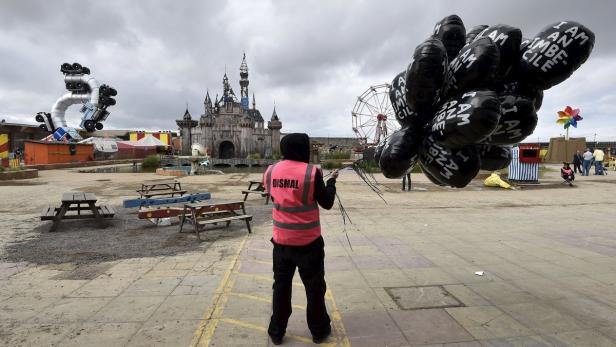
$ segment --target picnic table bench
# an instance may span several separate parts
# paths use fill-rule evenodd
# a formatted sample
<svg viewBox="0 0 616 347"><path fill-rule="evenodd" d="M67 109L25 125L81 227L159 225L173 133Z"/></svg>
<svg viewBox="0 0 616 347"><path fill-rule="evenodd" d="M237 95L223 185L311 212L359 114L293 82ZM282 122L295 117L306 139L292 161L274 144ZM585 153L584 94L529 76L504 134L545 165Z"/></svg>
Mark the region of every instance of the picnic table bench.
<svg viewBox="0 0 616 347"><path fill-rule="evenodd" d="M249 194L258 194L266 198L265 201L266 206L269 203L270 195L265 189L261 181L249 181L249 186L247 190L242 190L244 197L243 201L246 201ZM257 186L254 188L253 190L253 186Z"/></svg>
<svg viewBox="0 0 616 347"><path fill-rule="evenodd" d="M194 231L198 239L201 240L199 233L204 231L206 225L225 223L227 228L232 221L239 220L245 221L249 234L251 230L250 222L253 216L246 214L244 201L234 201L232 202L222 202L218 203L206 202L189 203L184 205L184 210L181 218L180 229L181 233L185 222L188 217L194 227Z"/></svg>
<svg viewBox="0 0 616 347"><path fill-rule="evenodd" d="M157 180L153 181L149 181L143 182L140 189L135 191L140 194L140 198L150 198L156 196L167 196L174 197L176 194L180 196L184 195L187 191L181 189L181 183L175 180Z"/></svg>
<svg viewBox="0 0 616 347"><path fill-rule="evenodd" d="M45 207L42 212L40 217L42 221L50 220L54 221L49 231L54 232L59 225L61 220L68 219L83 219L94 218L101 227L105 226L104 222L104 218L113 218L115 211L110 205L102 205L96 206L97 197L92 193L76 192L67 192L62 195L62 203L60 207L50 206ZM77 214L66 215L68 211L73 212L77 211ZM90 212L84 214L81 212Z"/></svg>

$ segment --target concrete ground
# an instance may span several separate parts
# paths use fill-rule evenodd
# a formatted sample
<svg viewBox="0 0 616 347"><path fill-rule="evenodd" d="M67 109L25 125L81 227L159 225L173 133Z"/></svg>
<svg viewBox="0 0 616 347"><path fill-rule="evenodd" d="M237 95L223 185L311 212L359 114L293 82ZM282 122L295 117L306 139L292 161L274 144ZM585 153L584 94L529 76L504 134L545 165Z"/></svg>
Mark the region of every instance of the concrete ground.
<svg viewBox="0 0 616 347"><path fill-rule="evenodd" d="M413 175L413 192L399 192L400 181L376 177L384 186L387 206L351 172L342 173L337 191L354 224L347 225L348 243L339 209L321 212L326 249L327 303L333 323L333 335L324 346L616 346L616 240L614 221L616 175L578 177L575 188L561 185L556 172L548 172L540 185L513 191L483 187L479 179L464 189L437 188L420 175ZM213 230L201 244L190 234L177 235L177 225L158 228L137 219L133 209L125 211L104 230L84 222L66 222L57 234L46 233L50 223L38 221L38 214L45 204L57 204L63 191L77 190L95 192L101 202L113 204L118 210L124 197L133 197L141 181L160 177L153 174L110 173L106 174L81 173L71 170L42 171L38 179L0 184L0 346L269 346L266 329L271 309L271 221L262 199L249 200L249 212L255 215L253 234L248 235L242 223L233 223L228 230ZM260 175L230 174L180 178L188 192L210 191L216 200L237 200L248 181ZM305 322L305 296L297 275L293 311L285 341L288 346L311 345L310 335Z"/></svg>

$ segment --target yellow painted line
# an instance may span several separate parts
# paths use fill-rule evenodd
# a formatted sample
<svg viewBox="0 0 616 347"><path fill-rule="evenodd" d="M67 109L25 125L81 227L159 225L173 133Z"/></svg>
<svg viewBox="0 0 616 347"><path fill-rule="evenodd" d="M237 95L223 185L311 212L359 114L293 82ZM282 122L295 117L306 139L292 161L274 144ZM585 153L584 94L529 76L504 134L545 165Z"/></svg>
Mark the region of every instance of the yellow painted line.
<svg viewBox="0 0 616 347"><path fill-rule="evenodd" d="M216 328L217 320L212 320L212 316L221 314L228 297L225 293L231 290L233 283L231 276L233 270L237 267L240 254L246 243L248 236L247 234L241 242L235 255L224 275L216 291L217 298L214 300L215 304L208 309L202 318L202 321L195 331L190 346L208 346Z"/></svg>
<svg viewBox="0 0 616 347"><path fill-rule="evenodd" d="M246 273L235 273L235 275L239 275L240 276L262 281L273 282L273 278L261 275L250 274ZM293 285L299 287L304 287L302 283L300 282L293 282Z"/></svg>
<svg viewBox="0 0 616 347"><path fill-rule="evenodd" d="M271 299L247 294L231 292L235 282L231 276L233 275L271 282L273 282L272 278L266 276L247 274L237 272L239 265L239 259L248 237L246 234L223 277L216 292L217 297L214 301L214 305L209 308L204 315L200 324L197 328L193 336L190 346L209 346L219 321L237 325L253 329L267 333L267 327L260 326L234 319L221 317L230 295L271 303ZM332 306L331 319L338 343L325 343L320 345L330 347L338 346L350 347L351 345L346 333L342 319L335 302L332 292L328 289L325 295L325 299L330 301ZM306 337L291 335L286 335L287 338L301 342L311 344L312 340ZM294 305L293 307L304 310L307 308L299 305ZM293 282L293 285L303 287L304 284Z"/></svg>
<svg viewBox="0 0 616 347"><path fill-rule="evenodd" d="M220 321L231 324L263 332L267 333L267 327L261 326L246 322L233 319L225 318L221 318ZM286 335L284 337L289 339L294 340L308 344L313 344L312 340L308 338L302 336L292 335ZM335 347L337 345L334 343L323 343L319 346L331 347Z"/></svg>
<svg viewBox="0 0 616 347"><path fill-rule="evenodd" d="M253 295L242 293L230 292L229 295L243 298L250 299L263 302L272 303L272 302L271 298ZM306 306L294 304L292 304L292 307L298 309L302 310L306 310Z"/></svg>
<svg viewBox="0 0 616 347"><path fill-rule="evenodd" d="M325 299L330 301L332 308L331 316L333 327L337 334L337 336L340 340L340 346L347 347L351 346L350 342L347 336L342 319L341 315L338 309L332 292L328 289L326 292ZM236 273L236 275L262 281L273 282L272 278L267 276L250 274L242 273ZM293 282L293 285L299 287L304 287L302 283L297 282Z"/></svg>
<svg viewBox="0 0 616 347"><path fill-rule="evenodd" d="M337 334L338 339L339 338L343 340L339 341L340 345L344 347L350 347L351 345L345 330L341 315L338 309L332 293L328 288L325 295L326 299L329 299L332 305L332 313L331 317L332 323Z"/></svg>

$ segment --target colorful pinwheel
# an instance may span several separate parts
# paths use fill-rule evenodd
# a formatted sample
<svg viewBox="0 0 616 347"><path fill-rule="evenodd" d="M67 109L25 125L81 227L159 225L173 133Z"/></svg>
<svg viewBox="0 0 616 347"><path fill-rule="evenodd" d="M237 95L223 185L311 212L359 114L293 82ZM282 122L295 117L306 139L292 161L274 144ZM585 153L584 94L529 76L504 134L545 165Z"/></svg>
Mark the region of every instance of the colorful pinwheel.
<svg viewBox="0 0 616 347"><path fill-rule="evenodd" d="M570 125L577 129L577 122L582 120L583 118L579 115L580 111L579 109L573 109L567 105L564 111L558 111L558 115L559 117L557 121L558 124L563 124L564 129L568 129Z"/></svg>

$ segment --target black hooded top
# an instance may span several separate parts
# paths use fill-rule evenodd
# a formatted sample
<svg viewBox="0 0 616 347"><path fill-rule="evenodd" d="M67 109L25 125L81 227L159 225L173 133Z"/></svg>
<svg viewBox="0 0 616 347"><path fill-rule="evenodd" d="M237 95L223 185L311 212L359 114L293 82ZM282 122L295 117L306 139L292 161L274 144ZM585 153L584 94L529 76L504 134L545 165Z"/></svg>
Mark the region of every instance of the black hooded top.
<svg viewBox="0 0 616 347"><path fill-rule="evenodd" d="M282 139L280 144L283 160L290 160L309 163L310 159L310 140L308 135L304 133L292 133L284 136ZM326 186L324 182L321 171L317 170L314 183L314 198L323 209L331 209L335 199L336 191L334 178L328 179Z"/></svg>

